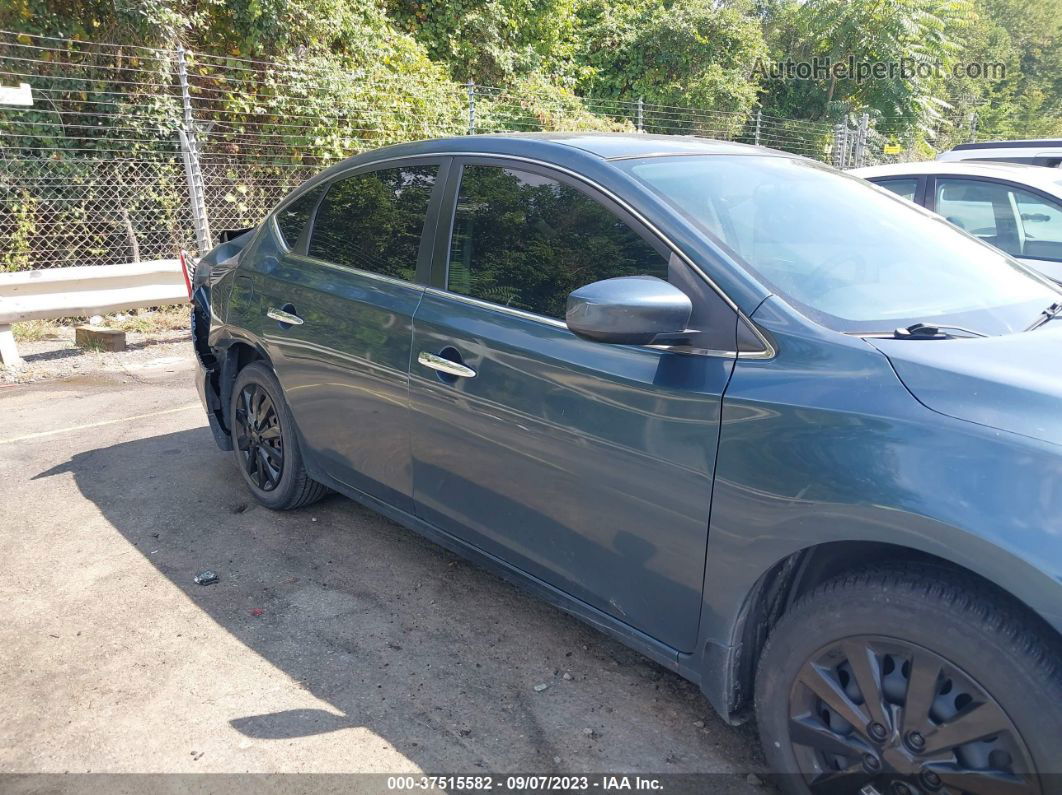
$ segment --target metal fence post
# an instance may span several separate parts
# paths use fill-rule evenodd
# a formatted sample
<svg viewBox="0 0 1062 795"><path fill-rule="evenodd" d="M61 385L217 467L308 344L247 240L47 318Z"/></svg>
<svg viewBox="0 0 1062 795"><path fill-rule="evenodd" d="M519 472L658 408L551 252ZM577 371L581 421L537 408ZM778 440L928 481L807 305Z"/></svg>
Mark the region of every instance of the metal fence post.
<svg viewBox="0 0 1062 795"><path fill-rule="evenodd" d="M468 135L475 135L476 125L475 84L470 79L466 85L467 89L468 103Z"/></svg>
<svg viewBox="0 0 1062 795"><path fill-rule="evenodd" d="M978 124L978 116L976 112L971 114L969 129L969 142L976 142L977 138Z"/></svg>
<svg viewBox="0 0 1062 795"><path fill-rule="evenodd" d="M644 132L644 107L643 98L639 96L637 100L636 113L636 128L639 133Z"/></svg>
<svg viewBox="0 0 1062 795"><path fill-rule="evenodd" d="M756 114L755 127L755 138L754 142L756 146L759 146L761 142L761 126L762 110L758 109Z"/></svg>
<svg viewBox="0 0 1062 795"><path fill-rule="evenodd" d="M848 132L847 119L835 125L834 130L832 153L833 164L836 168L841 169L845 168L847 157L847 130Z"/></svg>
<svg viewBox="0 0 1062 795"><path fill-rule="evenodd" d="M197 245L201 256L213 247L205 199L205 186L200 164L190 97L185 52L184 47L178 47L176 51L178 76L180 85L183 109L182 125L178 130L188 185L193 224L195 228Z"/></svg>
<svg viewBox="0 0 1062 795"><path fill-rule="evenodd" d="M855 145L855 150L853 160L856 167L864 166L864 160L869 130L869 115L865 113L860 117Z"/></svg>

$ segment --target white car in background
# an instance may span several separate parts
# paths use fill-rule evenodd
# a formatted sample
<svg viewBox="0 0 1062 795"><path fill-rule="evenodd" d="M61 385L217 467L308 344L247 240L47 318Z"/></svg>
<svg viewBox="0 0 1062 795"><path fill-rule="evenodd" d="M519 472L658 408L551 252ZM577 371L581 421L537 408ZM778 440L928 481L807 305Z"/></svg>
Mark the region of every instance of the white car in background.
<svg viewBox="0 0 1062 795"><path fill-rule="evenodd" d="M974 162L932 161L877 166L854 169L850 173L876 184L943 216L956 226L997 247L1055 281L1062 283L1062 169L1006 163Z"/></svg>

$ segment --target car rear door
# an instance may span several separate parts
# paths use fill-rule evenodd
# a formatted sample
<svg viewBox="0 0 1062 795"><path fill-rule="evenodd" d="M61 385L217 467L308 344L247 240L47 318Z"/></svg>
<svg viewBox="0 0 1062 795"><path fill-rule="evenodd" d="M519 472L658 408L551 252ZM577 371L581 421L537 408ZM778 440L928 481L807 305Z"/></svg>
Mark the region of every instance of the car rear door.
<svg viewBox="0 0 1062 795"><path fill-rule="evenodd" d="M412 511L408 394L408 378L413 314L421 299L430 264L436 210L445 170L445 159L424 157L363 167L336 177L323 190L304 232L262 272L254 288L271 316L264 339L308 454L330 475L345 484L402 509ZM283 208L276 217L280 226L285 220Z"/></svg>
<svg viewBox="0 0 1062 795"><path fill-rule="evenodd" d="M438 268L436 287L427 290L414 319L411 377L412 435L415 510L423 519L678 650L692 650L697 632L722 393L734 364L736 313L658 239L612 201L570 177L525 164L472 158L454 162L450 182L461 182L441 214L455 225L440 224L436 253ZM568 291L601 278L646 273L670 280L689 293L695 304L694 325L704 330L700 345L721 350L681 353L659 348L597 344L574 337L561 320Z"/></svg>
<svg viewBox="0 0 1062 795"><path fill-rule="evenodd" d="M917 175L907 175L905 176L881 177L870 178L871 182L917 204L924 204L925 185L926 177Z"/></svg>

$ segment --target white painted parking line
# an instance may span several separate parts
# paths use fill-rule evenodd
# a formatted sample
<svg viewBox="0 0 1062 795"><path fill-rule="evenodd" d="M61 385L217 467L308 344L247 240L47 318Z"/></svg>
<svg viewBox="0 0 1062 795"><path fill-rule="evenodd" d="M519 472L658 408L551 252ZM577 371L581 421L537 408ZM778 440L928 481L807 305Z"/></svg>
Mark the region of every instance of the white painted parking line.
<svg viewBox="0 0 1062 795"><path fill-rule="evenodd" d="M90 423L28 434L4 439L0 439L0 445L8 444L23 441L65 433L78 431L115 424L124 423L171 414L195 408L201 408L201 403L191 403L183 406L137 415Z"/></svg>

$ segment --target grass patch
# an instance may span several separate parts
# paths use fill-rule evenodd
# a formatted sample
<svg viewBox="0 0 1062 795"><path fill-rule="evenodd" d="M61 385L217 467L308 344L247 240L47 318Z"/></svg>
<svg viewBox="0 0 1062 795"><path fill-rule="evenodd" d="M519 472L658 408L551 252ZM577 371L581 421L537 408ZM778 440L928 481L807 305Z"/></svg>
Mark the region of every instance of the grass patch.
<svg viewBox="0 0 1062 795"><path fill-rule="evenodd" d="M78 346L82 351L94 353L99 353L106 352L101 342L93 340Z"/></svg>
<svg viewBox="0 0 1062 795"><path fill-rule="evenodd" d="M187 331L190 326L190 305L180 304L130 310L105 316L101 326L131 333L152 334L175 331ZM62 329L84 325L90 321L88 317L69 317L63 318L25 321L13 324L13 332L16 340L20 342L34 342L65 337Z"/></svg>
<svg viewBox="0 0 1062 795"><path fill-rule="evenodd" d="M16 341L25 342L32 342L58 338L60 334L60 323L54 320L31 320L13 324L12 330Z"/></svg>
<svg viewBox="0 0 1062 795"><path fill-rule="evenodd" d="M147 334L188 329L190 324L190 306L185 304L145 309L131 310L127 313L121 313L121 317L111 316L105 318L103 325L107 327L124 331Z"/></svg>

